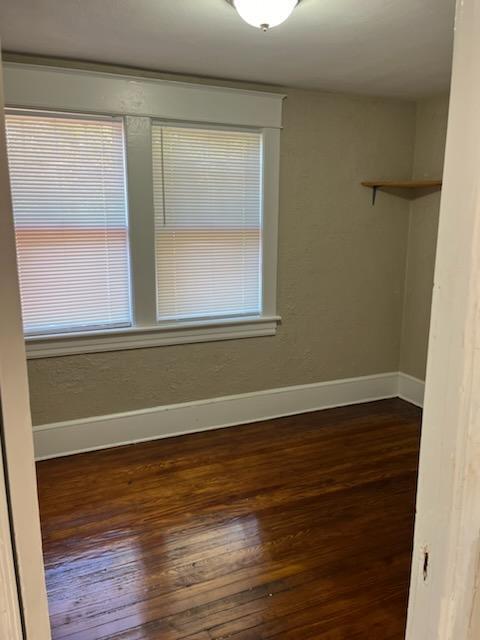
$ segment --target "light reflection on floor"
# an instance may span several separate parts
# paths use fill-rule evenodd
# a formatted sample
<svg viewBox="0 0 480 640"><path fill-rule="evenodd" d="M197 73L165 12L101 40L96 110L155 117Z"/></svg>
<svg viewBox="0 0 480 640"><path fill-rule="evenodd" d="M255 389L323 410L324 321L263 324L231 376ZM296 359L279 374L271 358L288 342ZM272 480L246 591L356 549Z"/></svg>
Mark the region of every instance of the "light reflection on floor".
<svg viewBox="0 0 480 640"><path fill-rule="evenodd" d="M65 606L70 606L74 591L78 594L74 599L75 610L68 613L69 624L74 624L75 620L87 616L99 598L115 601L116 609L124 608L131 627L140 626L148 622L148 601L165 593L169 594L165 607L165 616L175 609L175 604L184 603L190 587L202 581L207 573L211 581L231 572L236 560L235 552L244 549L246 539L252 553L257 554L257 562L249 568L249 575L252 580L261 573L263 564L269 561L268 546L264 544L260 522L254 514L207 523L201 518L190 516L198 522L198 534L195 526L190 523L188 527L173 527L155 532L149 539L149 545L145 547L146 536L119 529L111 530L100 536L93 536L87 540L82 538L82 552L76 551L74 538L70 543L68 553L64 547L58 549L61 565L56 562L56 553L52 547L46 557L46 577L50 599L50 616L66 614ZM190 564L188 572L182 571L182 557L187 549ZM160 560L163 569L159 572L151 566L157 566ZM130 598L132 591L137 594L135 601ZM196 554L192 554L191 546L195 548ZM112 612L117 621L118 612ZM66 598L60 597L63 590ZM204 588L210 588L207 581ZM195 600L190 605L195 608Z"/></svg>

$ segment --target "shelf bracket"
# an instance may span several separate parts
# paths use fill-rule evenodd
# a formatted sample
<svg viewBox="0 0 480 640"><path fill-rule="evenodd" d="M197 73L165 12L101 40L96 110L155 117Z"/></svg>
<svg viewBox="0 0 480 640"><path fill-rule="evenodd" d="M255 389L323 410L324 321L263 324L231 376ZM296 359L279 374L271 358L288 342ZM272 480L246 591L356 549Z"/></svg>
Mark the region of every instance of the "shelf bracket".
<svg viewBox="0 0 480 640"><path fill-rule="evenodd" d="M378 186L373 186L372 189L372 206L374 206L376 201L377 192L378 188Z"/></svg>

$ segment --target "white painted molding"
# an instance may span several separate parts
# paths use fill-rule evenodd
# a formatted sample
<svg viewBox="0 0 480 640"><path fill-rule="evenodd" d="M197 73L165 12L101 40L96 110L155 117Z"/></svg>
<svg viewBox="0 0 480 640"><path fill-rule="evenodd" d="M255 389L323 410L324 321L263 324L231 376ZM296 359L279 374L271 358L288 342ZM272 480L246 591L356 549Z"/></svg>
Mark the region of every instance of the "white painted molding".
<svg viewBox="0 0 480 640"><path fill-rule="evenodd" d="M426 381L426 390L417 496L415 533L406 639L411 640L480 640L480 310L480 118L480 0L457 0L453 65L443 187L440 210Z"/></svg>
<svg viewBox="0 0 480 640"><path fill-rule="evenodd" d="M21 318L21 309L15 249L15 240L9 181L4 116L3 74L0 54L0 287L0 298L2 302L2 311L0 315L0 379L2 444L8 488L9 526L12 532L17 580L13 581L12 573L2 566L0 578L9 594L11 609L18 587L21 594L21 614L24 630L21 636L29 640L50 640L51 638L41 539L32 432L24 342ZM0 627L0 639L5 640L15 640L17 635L14 625L7 635ZM6 542L4 513L0 532L1 542ZM3 557L1 564L5 564L5 554L9 552L4 548L1 553ZM10 620L18 627L14 620L16 614L11 610ZM9 605L0 603L0 608Z"/></svg>
<svg viewBox="0 0 480 640"><path fill-rule="evenodd" d="M220 428L335 407L394 397L398 396L398 373L394 372L255 392L179 404L162 406L136 411L43 425L33 427L36 457L40 460L71 454Z"/></svg>
<svg viewBox="0 0 480 640"><path fill-rule="evenodd" d="M282 103L285 96L281 94L171 81L131 76L17 63L8 63L4 65L5 103L11 107L35 108L97 114L144 116L174 120L216 123L265 128L280 128L282 124Z"/></svg>
<svg viewBox="0 0 480 640"><path fill-rule="evenodd" d="M250 317L173 323L163 323L147 327L133 327L81 333L61 334L26 338L26 351L28 359L34 359L86 353L94 353L162 346L218 341L275 335L281 318L277 316Z"/></svg>
<svg viewBox="0 0 480 640"><path fill-rule="evenodd" d="M425 386L425 382L408 374L399 371L398 378L398 396L403 399L419 407L423 407Z"/></svg>

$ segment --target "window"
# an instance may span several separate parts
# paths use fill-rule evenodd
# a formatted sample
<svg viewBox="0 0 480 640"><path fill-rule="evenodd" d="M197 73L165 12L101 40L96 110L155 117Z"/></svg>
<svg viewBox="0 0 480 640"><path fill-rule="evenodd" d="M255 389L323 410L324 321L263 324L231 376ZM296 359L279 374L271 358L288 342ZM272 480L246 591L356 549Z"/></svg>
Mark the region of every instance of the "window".
<svg viewBox="0 0 480 640"><path fill-rule="evenodd" d="M174 344L275 335L279 319L276 313L276 277L279 153L282 95L59 69L7 64L4 70L7 106L7 139L22 302L28 357L43 357Z"/></svg>
<svg viewBox="0 0 480 640"><path fill-rule="evenodd" d="M261 174L262 136L258 132L166 125L154 122L152 131L156 252L157 316L159 320L173 320L190 318L254 315L261 313L261 211L262 207Z"/></svg>
<svg viewBox="0 0 480 640"><path fill-rule="evenodd" d="M6 118L8 152L24 326L26 335L59 333L131 326L128 237L122 120L17 112L8 112Z"/></svg>

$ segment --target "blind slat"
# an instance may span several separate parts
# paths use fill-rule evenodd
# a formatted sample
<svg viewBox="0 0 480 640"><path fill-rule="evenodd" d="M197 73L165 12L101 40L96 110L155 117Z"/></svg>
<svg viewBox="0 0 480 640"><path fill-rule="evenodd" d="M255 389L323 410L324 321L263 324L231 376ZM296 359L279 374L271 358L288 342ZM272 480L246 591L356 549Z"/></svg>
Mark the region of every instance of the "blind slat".
<svg viewBox="0 0 480 640"><path fill-rule="evenodd" d="M32 335L131 326L127 214L124 157L123 121L42 114L28 114L12 111L6 114L8 159L10 172L25 334Z"/></svg>
<svg viewBox="0 0 480 640"><path fill-rule="evenodd" d="M261 310L261 238L262 182L261 177L262 135L256 132L170 126L152 122L153 177L156 238L157 300L157 315L159 320L166 320L258 314Z"/></svg>

